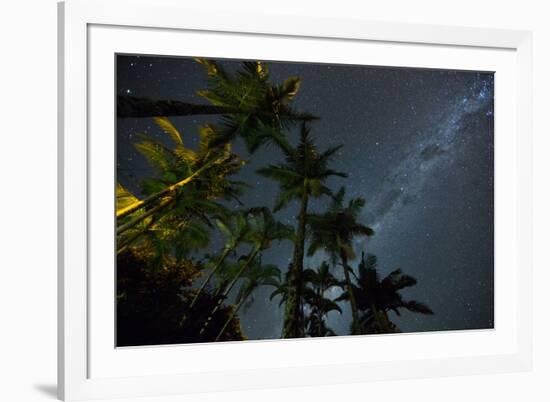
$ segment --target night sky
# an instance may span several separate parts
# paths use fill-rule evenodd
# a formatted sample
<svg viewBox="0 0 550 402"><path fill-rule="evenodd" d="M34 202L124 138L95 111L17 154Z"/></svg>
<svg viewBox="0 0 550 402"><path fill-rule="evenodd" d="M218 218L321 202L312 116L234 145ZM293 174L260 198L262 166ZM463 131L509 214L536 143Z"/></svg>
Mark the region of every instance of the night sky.
<svg viewBox="0 0 550 402"><path fill-rule="evenodd" d="M375 229L376 234L367 241L360 239L354 248L359 257L362 251L377 255L382 276L398 268L418 279L417 285L402 291L403 296L428 304L435 314L431 316L403 312L401 317L389 316L403 332L492 328L494 324L493 217L493 100L494 78L493 73L305 63L268 62L271 81L279 83L291 75L302 77L302 86L293 103L297 110L311 113L322 118L312 124L312 134L320 150L343 143L343 147L331 167L349 174L349 178L331 178L327 184L335 191L345 184L347 197L364 197L367 203L360 221ZM126 56L118 55L117 60L117 93L145 97L207 103L195 91L206 88L206 75L203 67L189 58ZM133 147L136 133L144 132L162 139L163 135L150 118L117 120L117 154L118 180L139 195L139 180L153 173ZM234 151L249 162L236 177L252 186L241 199L247 207L266 205L272 207L278 190L276 183L254 173L258 168L282 160L282 153L276 148L262 148L251 157L239 139L234 145ZM244 334L251 339L280 338L283 313L277 299L269 301L270 288L260 288L247 308L240 312ZM218 116L190 116L171 119L189 145L197 139L197 124L217 122ZM292 243L283 242L264 253L262 262L276 264L284 272L292 256ZM351 316L348 305L343 303L343 314L329 313L328 324L338 334L348 333ZM280 221L295 225L298 203L294 202L275 215ZM304 267L316 268L325 257L318 252L314 257L305 259ZM328 201L311 202L310 212L322 212ZM230 71L237 69L240 62L226 60L221 63ZM293 141L298 137L295 129L286 135ZM338 276L343 275L339 267L332 272ZM212 252L219 245L214 239Z"/></svg>

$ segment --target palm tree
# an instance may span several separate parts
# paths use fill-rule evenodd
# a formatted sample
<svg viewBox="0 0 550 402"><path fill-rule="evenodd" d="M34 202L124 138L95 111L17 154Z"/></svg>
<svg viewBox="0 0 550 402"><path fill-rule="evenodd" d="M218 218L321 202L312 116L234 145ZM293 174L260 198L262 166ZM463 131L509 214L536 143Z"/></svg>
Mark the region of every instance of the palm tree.
<svg viewBox="0 0 550 402"><path fill-rule="evenodd" d="M325 297L326 292L332 288L341 286L340 282L334 277L330 271L329 263L323 262L317 270L308 269L304 271L304 277L309 285L306 289L305 298L309 307L309 314L306 320L307 335L312 336L331 336L335 335L334 331L327 326L325 319L329 312L334 311L342 312L340 308L336 302L330 299Z"/></svg>
<svg viewBox="0 0 550 402"><path fill-rule="evenodd" d="M238 136L242 136L250 152L254 152L259 146L267 142L275 142L282 146L287 146L284 137L279 130L300 121L310 121L316 118L308 114L295 112L289 105L299 90L301 80L297 77L290 77L280 85L274 85L269 82L269 74L267 66L260 62L247 61L242 63L242 68L234 74L230 74L216 61L204 59L195 60L206 67L208 75L208 89L197 92L211 104L199 105L173 100L156 100L119 95L117 101L117 114L118 118L131 117L177 116L204 114L215 114L222 115L222 135L219 139L220 142L228 142Z"/></svg>
<svg viewBox="0 0 550 402"><path fill-rule="evenodd" d="M269 82L269 72L267 66L260 62L245 61L242 65L242 69L235 74L230 74L217 62L204 59L197 60L207 68L208 74L208 90L197 92L215 106L227 108L231 111L222 116L221 141L230 141L239 136L243 138L249 152L253 152L260 146L267 143L274 143L284 149L291 149L281 131L299 122L312 121L315 117L306 113L300 113L293 110L290 104L299 91L301 81L299 77L289 77L280 85L274 85Z"/></svg>
<svg viewBox="0 0 550 402"><path fill-rule="evenodd" d="M277 296L282 296L278 304L280 308L282 305L287 303L290 285L290 279L289 281L290 272L292 272L292 263L290 263L288 268L283 277L279 279L274 291L270 294L270 301ZM305 293L303 288L300 293L302 295ZM302 300L300 300L300 305L302 305Z"/></svg>
<svg viewBox="0 0 550 402"><path fill-rule="evenodd" d="M213 225L210 216L215 216L224 213L225 208L220 204L214 201L206 200L204 192L198 190L191 186L187 191L179 195L178 200L169 208L147 217L130 229L117 236L117 256L131 248L147 248L155 253L159 264L168 252L178 260L188 256L192 252L206 247L210 242L211 229Z"/></svg>
<svg viewBox="0 0 550 402"><path fill-rule="evenodd" d="M308 223L311 233L311 242L308 251L308 255L313 255L317 250L321 249L328 253L331 257L334 265L339 258L343 268L345 283L349 296L350 305L352 314L352 334L359 333L359 319L356 301L352 290L352 285L350 275L351 268L349 266L348 261L355 258L353 247L353 241L356 236L370 236L375 233L371 228L362 224L357 221L360 213L365 203L364 198L356 198L349 200L348 204L344 205L345 190L343 186L335 196L331 204L326 212L322 214L312 214L307 217Z"/></svg>
<svg viewBox="0 0 550 402"><path fill-rule="evenodd" d="M158 177L146 180L142 183L144 193L150 195L140 200L119 184L117 188L117 235L119 242L119 252L143 234L152 233L169 233L182 237L186 233L204 239L206 231L196 220L208 226L213 226L207 216L220 213L225 207L215 201L220 198L237 198L243 186L227 177L239 170L243 163L231 150L230 145L212 145L217 135L210 126L204 126L199 128L200 142L196 151L186 147L178 130L166 118L155 118L156 122L172 140L174 147L170 148L159 141L143 136L143 140L136 144L136 148L146 157L148 162L159 171ZM195 223L191 221L192 217L196 218ZM154 223L157 228L150 228Z"/></svg>
<svg viewBox="0 0 550 402"><path fill-rule="evenodd" d="M117 244L117 254L119 254L127 249L128 246L144 233L144 231L150 228L153 223L153 219L149 219L134 229L133 231L123 238L119 238ZM121 210L139 201L139 199L134 195L120 183L117 183L116 192L116 209Z"/></svg>
<svg viewBox="0 0 550 402"><path fill-rule="evenodd" d="M174 148L170 148L159 141L141 134L142 141L134 145L136 149L144 155L149 164L159 172L161 178L144 181L144 191L150 195L141 201L134 196L133 202L126 202L124 206L118 204L116 213L117 219L123 218L138 210L146 207L154 203L161 204L165 201L173 201L177 191L200 177L203 183L207 182L209 190L215 188L217 183L211 179L227 176L235 172L245 163L231 152L231 147L228 143L222 146L213 144L217 141L218 134L212 126L205 126L199 127L199 133L200 139L197 151L192 150L184 145L181 134L166 117L159 117L154 119L158 126L170 137L174 144ZM117 227L117 232L123 230Z"/></svg>
<svg viewBox="0 0 550 402"><path fill-rule="evenodd" d="M225 238L224 248L219 257L211 269L208 275L201 285L190 305L190 308L192 308L212 278L223 265L229 254L233 252L241 243L246 240L250 229L247 220L247 214L243 212L236 212L227 217L215 219L216 225Z"/></svg>
<svg viewBox="0 0 550 402"><path fill-rule="evenodd" d="M216 337L215 341L218 341L223 335L227 327L231 322L245 302L247 302L254 291L261 286L277 286L278 281L280 278L280 270L274 265L261 265L261 256L258 256L244 275L244 282L236 296L235 303L237 303L231 314L227 319L224 325Z"/></svg>
<svg viewBox="0 0 550 402"><path fill-rule="evenodd" d="M282 334L283 338L304 336L303 316L300 306L303 264L305 243L306 221L309 199L333 194L324 183L331 176L347 177L346 174L330 169L328 165L341 146L332 147L322 153L318 151L310 136L310 130L304 122L301 128L301 139L296 149L283 149L285 156L285 162L259 169L258 173L279 182L280 192L273 211L279 210L295 199L300 200L300 207L297 217L298 221L296 233L291 271L289 277L290 285L285 308L285 315Z"/></svg>
<svg viewBox="0 0 550 402"><path fill-rule="evenodd" d="M389 320L388 314L391 310L400 317L400 309L405 309L417 313L428 315L434 315L433 311L426 305L414 300L404 300L400 293L402 289L416 285L417 281L414 277L404 274L399 269L392 272L381 280L379 275L376 256L370 254L366 259L363 253L358 269L358 275L355 283L352 287L359 311L361 311L360 324L363 333L378 333L399 332L397 326ZM344 300L349 296L347 292L340 297Z"/></svg>
<svg viewBox="0 0 550 402"><path fill-rule="evenodd" d="M330 311L336 311L341 312L340 307L333 301L324 297L325 292L335 286L341 286L341 283L330 273L327 265L324 261L317 271L312 269L304 269L302 276L302 288L300 292L301 297L299 301L300 309L309 308L309 315L305 318L304 327L308 336L329 336L334 335L334 332L326 326L325 317ZM275 290L270 294L270 300L280 295L279 307L287 302L290 288L289 273L293 270L289 268L285 275L275 286Z"/></svg>
<svg viewBox="0 0 550 402"><path fill-rule="evenodd" d="M289 265L287 270L282 278L279 278L279 280L270 296L270 300L272 300L280 295L279 306L280 308L283 304L287 305L288 303L289 294L293 293L291 289L293 289L290 279L290 276L293 271L292 262ZM307 303L306 299L311 289L308 289L310 278L313 274L313 270L309 269L305 269L302 273L301 288L299 292L300 298L297 303L301 312Z"/></svg>
<svg viewBox="0 0 550 402"><path fill-rule="evenodd" d="M272 214L268 208L262 208L254 208L249 210L248 224L249 230L246 239L252 246L248 254L239 258L239 267L237 271L225 286L220 287L218 293L219 301L217 305L210 314L203 327L202 333L207 327L211 319L226 299L238 281L253 263L260 252L270 248L273 242L293 238L293 231L291 226L283 224L275 220Z"/></svg>

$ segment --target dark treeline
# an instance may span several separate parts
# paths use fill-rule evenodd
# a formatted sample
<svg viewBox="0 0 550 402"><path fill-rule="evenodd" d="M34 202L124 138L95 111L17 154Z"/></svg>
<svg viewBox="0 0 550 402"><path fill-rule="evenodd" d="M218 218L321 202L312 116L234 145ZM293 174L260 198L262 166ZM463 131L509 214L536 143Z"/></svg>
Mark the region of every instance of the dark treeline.
<svg viewBox="0 0 550 402"><path fill-rule="evenodd" d="M253 302L254 294L259 287L272 287L271 298L284 307L284 320L281 324L281 338L333 336L338 335L327 324L328 313L351 309L351 319L348 334L399 333L398 327L390 320L389 312L400 314L401 309L423 314L433 314L429 307L419 302L403 300L399 290L416 284L416 279L397 270L380 279L375 255L356 255L354 239L371 237L375 233L360 217L366 201L362 198L346 199L345 187L335 192L327 183L331 177L347 177L346 172L336 171L330 167L341 146L318 150L310 125L312 121L322 117L295 110L292 103L302 83L298 77L290 77L277 86L270 81L267 66L259 62L244 62L237 73L230 73L214 61L200 59L208 78L208 86L198 92L205 100L204 104L118 96L118 118L139 117L153 119L166 135L168 142L140 134L134 146L155 169L156 176L142 179L140 196L133 195L121 182L117 186L117 346L245 340L238 315L243 306ZM236 200L246 191L255 191L234 178L247 160L233 152L232 141L244 140L249 160L261 146L276 146L283 155L283 161L259 168L257 174L278 184L280 192L273 205L244 206L237 210L227 207L227 201ZM212 115L213 122L199 127L199 145L193 149L185 144L179 131L170 121L170 116L188 116L197 114ZM288 268L262 263L262 253L282 242L292 242L293 251ZM276 214L282 208L295 208L296 224L292 226L278 222ZM323 213L312 213L309 207L312 199L328 199L329 205ZM305 257L318 254L326 258L318 267L304 267ZM208 253L214 234L224 240L218 252ZM300 137L292 141L287 137L296 126ZM328 297L334 289L341 289L335 299Z"/></svg>

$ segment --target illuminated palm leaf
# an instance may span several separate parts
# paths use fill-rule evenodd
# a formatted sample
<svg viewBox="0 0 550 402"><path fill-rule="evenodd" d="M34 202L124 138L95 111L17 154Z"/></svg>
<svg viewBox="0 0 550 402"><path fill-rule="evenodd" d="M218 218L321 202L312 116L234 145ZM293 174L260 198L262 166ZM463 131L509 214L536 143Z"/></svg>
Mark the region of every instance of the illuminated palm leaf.
<svg viewBox="0 0 550 402"><path fill-rule="evenodd" d="M166 117L154 117L155 123L174 141L176 145L183 146L183 142L180 133Z"/></svg>

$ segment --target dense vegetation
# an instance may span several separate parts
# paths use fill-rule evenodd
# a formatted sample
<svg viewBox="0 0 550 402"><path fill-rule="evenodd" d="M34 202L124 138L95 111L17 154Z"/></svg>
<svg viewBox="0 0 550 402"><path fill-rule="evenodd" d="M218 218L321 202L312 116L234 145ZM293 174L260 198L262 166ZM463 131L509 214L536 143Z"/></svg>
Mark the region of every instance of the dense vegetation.
<svg viewBox="0 0 550 402"><path fill-rule="evenodd" d="M162 101L124 96L118 98L118 117L152 118L166 135L169 142L142 135L134 145L155 169L155 176L142 180L140 195L133 194L121 183L117 183L117 342L118 346L237 340L246 339L240 326L239 315L243 305L253 302L253 296L258 287L272 287L271 297L284 306L281 338L314 337L337 335L327 324L327 314L347 308L351 311L350 334L363 334L399 332L387 313L404 309L423 314L434 314L428 307L419 302L402 300L399 290L417 283L415 279L397 270L380 280L375 256L362 256L357 267L352 266L355 259L354 239L374 235L374 231L360 218L365 202L363 198L346 199L344 187L335 193L327 184L331 176L346 177L346 173L333 170L331 165L341 146L319 150L310 126L317 117L294 109L292 102L302 84L298 77L290 77L278 86L270 81L267 66L259 62L244 62L238 72L230 73L214 61L200 59L208 78L208 87L198 92L207 102L199 105L169 100ZM259 169L258 174L277 183L281 192L273 205L244 206L239 210L227 207L227 200L237 200L246 191L256 191L234 179L239 171L258 149L267 145L276 146L284 157L280 163L269 164ZM194 150L186 144L169 116L212 115L213 123L199 127L199 145ZM280 242L292 242L293 251L288 268L262 263L262 254ZM276 215L283 208L295 208L296 227L278 222ZM327 210L321 213L310 212L310 200L322 198L330 201ZM305 255L320 254L325 260L317 267L304 267ZM249 154L243 156L233 153L232 142L242 139ZM211 253L214 235L224 240L218 252ZM328 296L335 289L340 289L339 296L333 299ZM294 127L300 138L288 138Z"/></svg>

